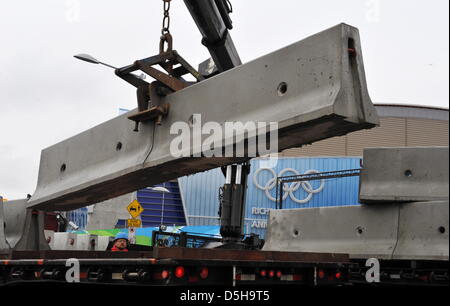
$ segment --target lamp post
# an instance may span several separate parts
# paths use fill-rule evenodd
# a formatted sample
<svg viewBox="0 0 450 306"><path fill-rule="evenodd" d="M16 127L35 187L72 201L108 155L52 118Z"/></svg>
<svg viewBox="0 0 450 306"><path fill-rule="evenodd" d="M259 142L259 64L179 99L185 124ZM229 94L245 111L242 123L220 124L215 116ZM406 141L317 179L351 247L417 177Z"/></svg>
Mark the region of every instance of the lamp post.
<svg viewBox="0 0 450 306"><path fill-rule="evenodd" d="M74 55L74 57L82 61L83 61L94 64L98 64L117 70L118 68L98 60L94 57L88 54L77 54L79 55ZM141 74L140 76L136 75L135 76L141 79L145 79L146 78L145 74Z"/></svg>

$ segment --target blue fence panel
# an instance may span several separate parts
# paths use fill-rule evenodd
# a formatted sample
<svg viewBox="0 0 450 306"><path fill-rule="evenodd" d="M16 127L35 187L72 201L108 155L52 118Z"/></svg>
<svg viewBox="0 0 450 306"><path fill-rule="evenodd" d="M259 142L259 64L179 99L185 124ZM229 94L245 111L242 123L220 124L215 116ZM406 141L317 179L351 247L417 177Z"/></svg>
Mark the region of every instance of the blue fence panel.
<svg viewBox="0 0 450 306"><path fill-rule="evenodd" d="M276 161L264 159L255 159L251 161L251 172L248 178L245 219L245 233L255 233L264 237L267 224L267 217L269 209L275 209L276 204L275 200L276 194L275 181L276 177L281 175L285 176L317 172L327 172L360 168L360 158L281 158ZM324 181L313 181L302 183L292 183L285 186L283 209L335 206L358 205L358 193L359 177L348 177L344 178L328 179ZM218 197L219 189L226 182L220 168L209 171L181 178L179 180L189 221L189 225L219 225L218 210L219 206Z"/></svg>
<svg viewBox="0 0 450 306"><path fill-rule="evenodd" d="M360 168L360 158L280 158L276 164L272 164L266 160L262 159L253 160L251 164L251 171L248 181L248 185L246 207L246 216L245 229L246 233L254 233L264 236L267 225L268 210L276 208L276 176L285 176L298 175L319 172L327 172ZM321 181L314 181L291 183L285 185L283 193L283 209L310 208L336 206L358 205L358 193L359 177L347 177L343 178L328 179Z"/></svg>

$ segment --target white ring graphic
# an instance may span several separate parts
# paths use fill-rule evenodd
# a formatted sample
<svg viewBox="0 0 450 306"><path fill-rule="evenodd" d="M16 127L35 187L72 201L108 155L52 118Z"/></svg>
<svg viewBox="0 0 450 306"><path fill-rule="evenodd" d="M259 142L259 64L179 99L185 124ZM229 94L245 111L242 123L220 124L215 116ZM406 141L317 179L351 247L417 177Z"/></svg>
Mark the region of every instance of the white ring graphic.
<svg viewBox="0 0 450 306"><path fill-rule="evenodd" d="M304 204L309 202L312 198L314 194L318 194L324 189L325 185L325 180L321 180L320 188L314 189L309 181L294 182L290 184L283 184L283 200L286 200L288 196L296 203L300 204ZM276 181L277 177L281 177L290 172L294 175L300 175L299 172L291 168L287 168L281 171L277 176L276 172L272 169L268 168L258 168L254 174L253 179L254 185L259 189L266 192L265 193L268 199L276 203L277 199L271 195L271 190L276 187ZM259 174L263 171L269 171L273 177L263 186L259 184ZM308 193L307 197L303 199L298 199L294 194L301 186L304 190L304 191ZM309 170L305 172L305 175L312 174L316 174L321 172L315 170Z"/></svg>

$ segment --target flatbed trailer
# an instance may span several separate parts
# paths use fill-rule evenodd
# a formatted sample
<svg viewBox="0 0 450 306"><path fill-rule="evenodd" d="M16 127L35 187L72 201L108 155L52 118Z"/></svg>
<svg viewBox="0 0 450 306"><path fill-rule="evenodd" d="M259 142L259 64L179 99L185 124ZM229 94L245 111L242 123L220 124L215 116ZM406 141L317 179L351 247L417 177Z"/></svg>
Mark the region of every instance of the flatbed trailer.
<svg viewBox="0 0 450 306"><path fill-rule="evenodd" d="M230 286L310 286L365 286L369 285L432 286L449 286L448 261L380 260L380 283L368 283L366 277L368 269L365 259L352 259L344 254L281 252L180 248L175 248L154 248L149 251L133 252L83 251L14 251L9 254L0 254L0 286L28 283L38 284L53 283L67 283L66 274L71 267L70 260L76 258L79 265L79 284L112 285L167 286Z"/></svg>
<svg viewBox="0 0 450 306"><path fill-rule="evenodd" d="M380 272L380 280L379 285L388 286L416 286L449 287L449 261L427 260L379 260ZM366 273L368 269L365 259L351 259L351 264L349 272L349 280L351 284L356 286L367 285Z"/></svg>
<svg viewBox="0 0 450 306"><path fill-rule="evenodd" d="M333 286L349 284L349 269L357 267L350 262L348 255L340 254L280 252L179 248L155 248L147 252L111 252L69 251L14 251L9 254L3 254L0 258L0 284L5 285L24 282L43 283L48 281L66 283L66 273L72 267L68 263L71 259L76 258L79 265L80 283L89 284L119 284L157 286L227 286L256 285L260 286L279 285Z"/></svg>

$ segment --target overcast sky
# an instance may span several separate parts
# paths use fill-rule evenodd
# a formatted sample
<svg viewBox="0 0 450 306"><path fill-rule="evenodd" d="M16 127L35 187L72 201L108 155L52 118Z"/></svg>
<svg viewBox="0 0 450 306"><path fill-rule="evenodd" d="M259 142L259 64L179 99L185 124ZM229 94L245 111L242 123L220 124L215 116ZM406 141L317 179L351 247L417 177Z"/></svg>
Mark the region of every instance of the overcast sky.
<svg viewBox="0 0 450 306"><path fill-rule="evenodd" d="M92 127L117 115L119 108L135 108L135 89L116 77L110 69L74 60L72 54L88 53L112 65L123 66L157 53L162 17L162 0L1 0L0 7L0 194L9 199L22 198L28 193L32 194L36 186L40 155L42 149ZM295 0L232 0L234 28L232 35L243 62L247 62L342 22L358 27L361 35L369 90L373 101L379 103L415 104L448 107L449 99L449 29L449 0L317 0L313 1ZM194 66L209 57L207 50L200 44L201 36L182 0L172 0L171 31L174 37L174 48Z"/></svg>

